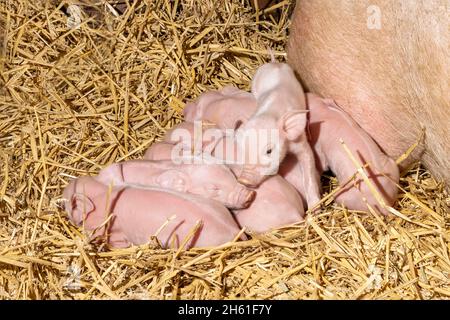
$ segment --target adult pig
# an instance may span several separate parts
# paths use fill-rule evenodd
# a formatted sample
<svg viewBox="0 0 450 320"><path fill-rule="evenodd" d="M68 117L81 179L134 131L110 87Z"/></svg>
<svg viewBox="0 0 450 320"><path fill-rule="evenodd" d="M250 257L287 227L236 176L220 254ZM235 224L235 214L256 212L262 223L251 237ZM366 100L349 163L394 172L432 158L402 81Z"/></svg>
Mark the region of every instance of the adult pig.
<svg viewBox="0 0 450 320"><path fill-rule="evenodd" d="M108 193L108 188L90 176L83 179L71 181L64 192L66 203L65 208L71 221L78 226L83 225L85 230L92 232L92 239L105 235L109 244L114 247L127 247L131 245L139 245L147 243L152 235L156 235L163 247L169 247L174 243L176 247L180 246L183 240L190 234L197 222L201 221L202 225L188 242L186 247L195 246L199 247L220 245L232 240L239 232L239 228L229 211L218 202L197 196L180 193L153 188L113 188ZM95 191L91 195L85 191ZM109 224L104 222L109 218ZM102 192L97 191L103 188Z"/></svg>
<svg viewBox="0 0 450 320"><path fill-rule="evenodd" d="M235 219L241 227L245 227L253 232L260 233L266 232L272 229L277 228L302 221L304 216L304 211L302 199L294 187L290 185L287 181L278 175L274 175L263 182L256 190L257 194L255 199L248 208L240 210L234 210Z"/></svg>
<svg viewBox="0 0 450 320"><path fill-rule="evenodd" d="M333 0L298 0L293 15L287 52L288 62L296 71L308 90L333 99L346 112L372 137L389 156L396 158L408 149L421 136L421 129L425 129L424 143L409 157L410 162L420 158L426 167L438 178L443 178L450 186L450 147L448 143L450 118L450 61L448 19L448 0L393 1L387 0L372 1L366 0L337 1Z"/></svg>
<svg viewBox="0 0 450 320"><path fill-rule="evenodd" d="M218 201L227 207L233 209L239 209L248 207L255 195L255 191L249 189L238 183L235 177L229 168L224 165L216 164L174 164L172 160L162 160L158 161L142 160L131 160L126 162L115 163L101 170L96 179L106 185L123 186L137 186L156 187L199 195Z"/></svg>

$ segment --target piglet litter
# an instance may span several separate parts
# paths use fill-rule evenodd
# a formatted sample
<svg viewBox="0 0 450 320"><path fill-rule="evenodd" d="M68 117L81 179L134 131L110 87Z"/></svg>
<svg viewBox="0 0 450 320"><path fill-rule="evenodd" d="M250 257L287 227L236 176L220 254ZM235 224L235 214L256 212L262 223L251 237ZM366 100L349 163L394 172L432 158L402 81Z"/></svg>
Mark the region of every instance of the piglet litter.
<svg viewBox="0 0 450 320"><path fill-rule="evenodd" d="M395 209L402 214L385 219L368 213L350 212L329 201L321 213L302 222L248 240L232 242L217 247L188 250L162 250L157 241L138 247L110 250L106 247L90 244L82 231L69 223L59 205L62 189L72 177L95 174L103 167L117 161L140 158L147 147L161 139L165 131L181 121L184 101L191 100L202 92L233 84L247 91L250 78L256 68L271 58L266 49L272 48L279 61L283 59L292 0L282 1L276 8L255 14L249 6L237 1L225 1L219 6L216 1L152 1L148 8L144 2L134 1L130 8L112 11L107 7L82 4L83 13L79 27L68 28L69 13L65 1L17 1L0 2L0 298L5 299L224 299L232 298L291 299L446 299L450 296L449 215L450 198L444 186L418 164L401 174L401 189ZM335 178L322 177L327 194L336 188Z"/></svg>

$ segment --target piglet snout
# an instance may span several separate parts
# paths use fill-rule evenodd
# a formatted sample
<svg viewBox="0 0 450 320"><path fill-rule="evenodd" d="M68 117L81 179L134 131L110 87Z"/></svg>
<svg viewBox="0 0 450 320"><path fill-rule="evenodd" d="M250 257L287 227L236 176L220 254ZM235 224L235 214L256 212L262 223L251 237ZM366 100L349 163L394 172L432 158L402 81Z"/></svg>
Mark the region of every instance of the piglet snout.
<svg viewBox="0 0 450 320"><path fill-rule="evenodd" d="M250 190L243 186L239 184L238 184L230 194L229 197L227 207L231 208L232 209L239 209L246 208L251 204L254 199L256 195L256 193L254 190Z"/></svg>

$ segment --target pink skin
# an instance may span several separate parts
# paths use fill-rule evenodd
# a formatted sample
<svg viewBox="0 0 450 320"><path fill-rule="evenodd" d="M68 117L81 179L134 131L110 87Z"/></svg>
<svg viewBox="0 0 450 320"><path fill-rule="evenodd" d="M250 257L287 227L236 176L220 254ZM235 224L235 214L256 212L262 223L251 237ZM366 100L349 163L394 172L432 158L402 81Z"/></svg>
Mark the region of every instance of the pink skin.
<svg viewBox="0 0 450 320"><path fill-rule="evenodd" d="M203 123L203 128L202 132L194 132L194 123L188 122L181 122L167 132L162 142L152 144L145 153L144 159L149 160L172 160L195 155L207 157L211 156L227 164L234 174L239 168L231 162L237 158L237 146L232 136L224 136L223 131L216 126Z"/></svg>
<svg viewBox="0 0 450 320"><path fill-rule="evenodd" d="M123 186L141 186L161 188L186 193L199 195L219 202L232 209L239 209L248 207L255 196L255 191L250 190L238 183L235 177L229 168L224 165L216 164L201 165L195 164L176 164L169 160L149 161L151 160L133 160L119 163L115 163L101 170L95 179L106 185Z"/></svg>
<svg viewBox="0 0 450 320"><path fill-rule="evenodd" d="M282 177L294 187L298 192L303 201L304 204L306 204L305 195L307 191L304 186L303 180L304 174L302 168L298 165L298 161L296 157L291 154L287 154L280 166L278 174ZM316 162L317 164L317 159Z"/></svg>
<svg viewBox="0 0 450 320"><path fill-rule="evenodd" d="M184 141L180 140L180 136L182 136L179 132L182 130L187 130L192 136L194 133L194 126L192 122L182 122L177 124L167 131L164 136L162 141L166 143L175 144L179 143Z"/></svg>
<svg viewBox="0 0 450 320"><path fill-rule="evenodd" d="M316 95L308 93L307 98L310 114L309 129L312 137L311 144L316 152L318 161L317 166L321 173L329 169L335 173L341 185L345 182L356 172L356 168L340 143L341 138L361 165L369 163L370 167L365 170L372 184L384 199L387 205L392 205L395 201L398 190L397 185L399 181L399 170L395 161L383 153L370 136L351 118L330 99L323 99ZM342 204L349 209L367 211L367 206L363 200L364 196L367 200L368 204L374 207L383 214L388 214L387 210L382 208L371 192L368 186L358 174L358 179L353 183L346 185L343 190L336 197L336 202Z"/></svg>
<svg viewBox="0 0 450 320"><path fill-rule="evenodd" d="M172 152L174 147L174 144L163 142L156 142L158 143L153 143L146 151L143 158L145 160L170 160L172 156Z"/></svg>
<svg viewBox="0 0 450 320"><path fill-rule="evenodd" d="M63 192L63 199L65 199L65 209L71 222L78 226L82 226L88 231L93 232L92 239L103 234L104 229L98 230L94 230L104 222L107 217L105 213L92 215L88 214L93 210L93 205L91 199L96 199L103 196L109 192L109 188L92 177L88 176L84 176L70 181ZM109 232L110 234L108 241L114 247L129 247L131 244L120 229L115 223L110 226ZM106 205L106 200L102 203L104 212Z"/></svg>
<svg viewBox="0 0 450 320"><path fill-rule="evenodd" d="M304 1L298 0L292 15L287 50L287 59L309 91L331 98L367 132L386 154L395 159L399 157L414 144L419 142L412 153L400 165L404 168L419 160L438 179L443 179L450 188L450 146L449 141L450 107L449 0L420 1L362 0L348 0L344 1L328 0Z"/></svg>
<svg viewBox="0 0 450 320"><path fill-rule="evenodd" d="M278 171L278 167L287 154L292 154L298 161L297 167L302 173L302 183L307 191L305 195L308 208L313 207L320 199L320 178L315 166L314 153L309 144L305 130L307 119L304 93L292 70L287 64L279 63L266 63L257 70L252 83L252 92L257 100L258 110L236 133L237 144L242 148L246 140L251 133L262 129L278 131L278 139L271 139L257 150L259 162L255 164L246 163L238 175L238 181L250 187L258 187L270 174L274 174ZM274 172L267 172L264 164L271 163ZM247 149L241 149L246 158L250 156Z"/></svg>
<svg viewBox="0 0 450 320"><path fill-rule="evenodd" d="M221 129L233 129L240 125L239 124L247 121L257 109L256 102L252 94L244 91L232 86L227 86L219 91L210 91L202 94L195 102L191 102L187 104L184 110L184 116L186 121L193 122L196 120L201 120L215 124Z"/></svg>
<svg viewBox="0 0 450 320"><path fill-rule="evenodd" d="M181 122L170 129L166 133L163 139L163 142L174 144L185 143L185 137L187 136L191 137L200 136L200 133L204 134L204 132L208 130L215 134L219 137L223 136L223 133L220 128L216 127L214 124L203 122L199 122L195 128L194 122ZM215 141L209 140L206 142L213 142Z"/></svg>
<svg viewBox="0 0 450 320"><path fill-rule="evenodd" d="M124 247L148 243L151 236L156 234L169 218L173 218L157 235L158 239L165 248L170 247L174 238L175 246L179 247L181 243L189 234L198 221L202 221L203 225L186 245L187 248L195 246L200 247L221 245L234 239L239 232L239 228L232 216L222 205L217 202L197 196L185 194L153 188L114 188L110 194L107 187L90 177L83 177L83 179L71 181L64 193L67 200L66 209L71 221L79 226L83 224L85 230L93 232L92 238L101 237L105 232L105 226L101 227L110 212L113 216L108 225L108 243L114 247ZM92 194L84 193L81 190L88 190L93 192Z"/></svg>
<svg viewBox="0 0 450 320"><path fill-rule="evenodd" d="M217 144L222 142L225 133L219 128L213 124L199 120L195 122L183 122L170 129L166 134L163 140L164 142L173 144L180 145L183 150L190 150L190 154L206 153L210 154L214 154L214 149Z"/></svg>
<svg viewBox="0 0 450 320"><path fill-rule="evenodd" d="M355 167L342 148L339 141L335 134L340 131L344 140L352 142L347 144L354 155L356 151L363 157L371 160L373 172L371 178L378 191L382 194L387 205L393 205L397 191L394 181L398 183L398 170L393 161L384 155L370 137L349 117L336 107L325 108L321 99L313 94L308 94L310 117L314 122L310 127L311 138L314 142L314 152L317 175L329 169L335 172L341 184L347 181L350 176L355 172ZM311 168L304 169L298 162L297 157L293 154L287 154L280 167L279 174L295 187L306 202L305 196L309 191L304 180ZM354 210L367 210L367 206L363 203L362 196L366 198L369 204L386 215L386 210L381 208L368 189L366 184L362 183L361 191L354 187L349 186L337 196L336 202L344 205L348 208ZM257 73L255 77L253 89L256 95L260 92L273 90L273 83L260 81L263 74ZM389 176L394 182L385 177L374 177L374 175L383 173ZM238 173L238 169L234 168L233 172ZM318 140L324 142L318 145ZM382 165L386 161L386 168ZM324 123L320 127L320 121ZM336 159L341 159L336 163Z"/></svg>
<svg viewBox="0 0 450 320"><path fill-rule="evenodd" d="M272 229L277 228L302 221L304 216L304 211L302 199L294 187L279 175L275 175L264 181L257 189L257 196L248 209L234 210L235 218L241 227L245 227L253 232L260 233L266 232Z"/></svg>

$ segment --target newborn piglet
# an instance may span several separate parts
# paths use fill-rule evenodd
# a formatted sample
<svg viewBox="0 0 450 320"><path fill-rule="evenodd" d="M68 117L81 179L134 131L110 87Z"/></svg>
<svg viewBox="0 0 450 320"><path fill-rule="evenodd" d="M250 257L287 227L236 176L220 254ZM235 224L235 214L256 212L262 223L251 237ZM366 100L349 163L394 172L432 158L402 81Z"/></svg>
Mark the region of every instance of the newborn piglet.
<svg viewBox="0 0 450 320"><path fill-rule="evenodd" d="M309 128L311 135L311 143L316 153L318 161L317 166L320 173L330 169L336 176L343 189L336 195L336 202L342 204L349 209L367 211L367 206L362 198L366 198L368 204L374 207L383 214L388 214L387 210L380 204L369 187L358 173L356 180L344 186L343 184L356 173L357 168L342 146L340 139L342 139L350 151L361 165L369 164L364 170L372 185L383 199L386 205L391 206L395 201L398 190L397 185L399 181L399 170L395 161L382 152L375 142L353 119L342 110L330 99L324 99L314 94L308 93L307 98L309 112Z"/></svg>
<svg viewBox="0 0 450 320"><path fill-rule="evenodd" d="M209 91L200 95L196 101L187 103L184 109L184 116L186 121L191 122L198 120L202 120L206 122L215 124L221 129L235 129L239 124L247 121L257 109L256 101L252 94L232 86L227 86L218 91Z"/></svg>
<svg viewBox="0 0 450 320"><path fill-rule="evenodd" d="M199 196L154 188L117 187L110 189L97 180L91 177L83 177L71 181L64 191L64 197L66 201L65 208L71 221L78 226L83 226L86 231L92 232L91 239L105 236L105 240L113 247L127 247L131 245L147 244L152 236L156 236L164 248L175 246L179 247L184 239L190 235L197 223L201 221L201 225L186 244L186 248L193 247L216 246L233 240L240 231L238 226L227 209L219 203Z"/></svg>
<svg viewBox="0 0 450 320"><path fill-rule="evenodd" d="M248 208L240 210L234 210L235 216L241 227L245 227L254 232L261 233L272 229L301 221L303 219L304 211L302 200L297 191L287 182L282 177L275 175L262 183L255 191L256 197ZM175 145L165 142L160 142L152 145L146 152L146 157L153 159L170 159L172 151ZM188 130L193 132L193 124L185 122L175 127L167 133L163 141L180 142L176 139L172 139L172 134L177 137L176 130ZM226 154L220 143L215 146L214 152L221 155Z"/></svg>
<svg viewBox="0 0 450 320"><path fill-rule="evenodd" d="M248 207L255 195L255 191L249 189L238 183L235 177L229 168L224 165L216 164L176 164L169 160L152 161L148 160L132 160L124 162L115 163L101 170L96 179L106 185L123 186L143 186L160 188L199 195L214 200L219 201L227 207L233 209L239 209Z"/></svg>
<svg viewBox="0 0 450 320"><path fill-rule="evenodd" d="M307 109L309 109L309 120L308 129L310 146L313 147L314 159L314 167L306 158L307 170L299 162L298 156L292 153L288 153L280 165L279 174L297 189L305 203L311 191L305 182L309 178L314 180L325 171L329 169L335 173L341 186L357 171L355 166L343 148L339 140L343 138L349 148L361 163L370 163L370 169L367 173L375 188L383 198L387 205L392 205L395 200L399 175L397 166L394 161L384 154L369 135L349 116L336 105L332 100L320 98L316 95L307 93ZM364 181L359 177L355 184L348 185L337 195L336 202L354 210L368 210L362 197L365 197L368 203L383 213L388 213L380 205ZM268 64L262 67L254 77L252 90L261 100L270 99L271 94L268 94L280 80L274 77L275 81L262 81L267 73L273 71L273 65ZM240 168L236 166L231 169L238 176ZM233 155L236 159L237 146L233 146ZM225 124L218 119L218 124L226 128ZM221 148L215 148L216 155L220 153ZM233 105L233 99L228 99L228 104ZM213 107L203 104L203 108L207 109ZM316 191L312 193L311 197L315 198ZM187 123L186 127L193 127ZM203 94L199 99L201 103ZM236 119L240 117L233 115ZM314 169L315 173L311 174ZM247 106L251 106L250 102Z"/></svg>
<svg viewBox="0 0 450 320"><path fill-rule="evenodd" d="M245 155L244 159L251 159L257 153L258 162L247 162L241 167L241 171L238 175L238 181L250 187L257 187L270 176L278 172L280 164L288 154L292 154L297 160L296 169L302 173L300 182L305 186L304 193L308 208L313 207L320 199L320 178L316 168L313 150L309 144L305 130L307 122L306 108L304 92L293 71L287 64L274 62L265 64L258 69L252 81L252 92L257 101L257 110L248 121L237 130L236 138L241 154ZM276 136L269 134L264 144L252 140L256 131L258 135L276 132ZM252 145L257 145L257 148L251 148Z"/></svg>
<svg viewBox="0 0 450 320"><path fill-rule="evenodd" d="M304 211L302 199L294 187L279 175L274 175L263 182L256 190L256 198L248 208L240 210L234 210L235 219L241 227L245 227L249 230L258 233L262 233L277 228L302 221L304 216Z"/></svg>
<svg viewBox="0 0 450 320"><path fill-rule="evenodd" d="M186 160L191 161L191 156L201 160L205 163L222 163L227 165L235 175L238 166L233 163L238 159L237 152L237 146L233 137L224 135L224 132L214 125L203 125L199 122L194 123L190 122L183 122L178 124L168 131L164 137L162 142L153 143L146 151L144 155L144 159L149 160L171 160L180 163L185 163Z"/></svg>

